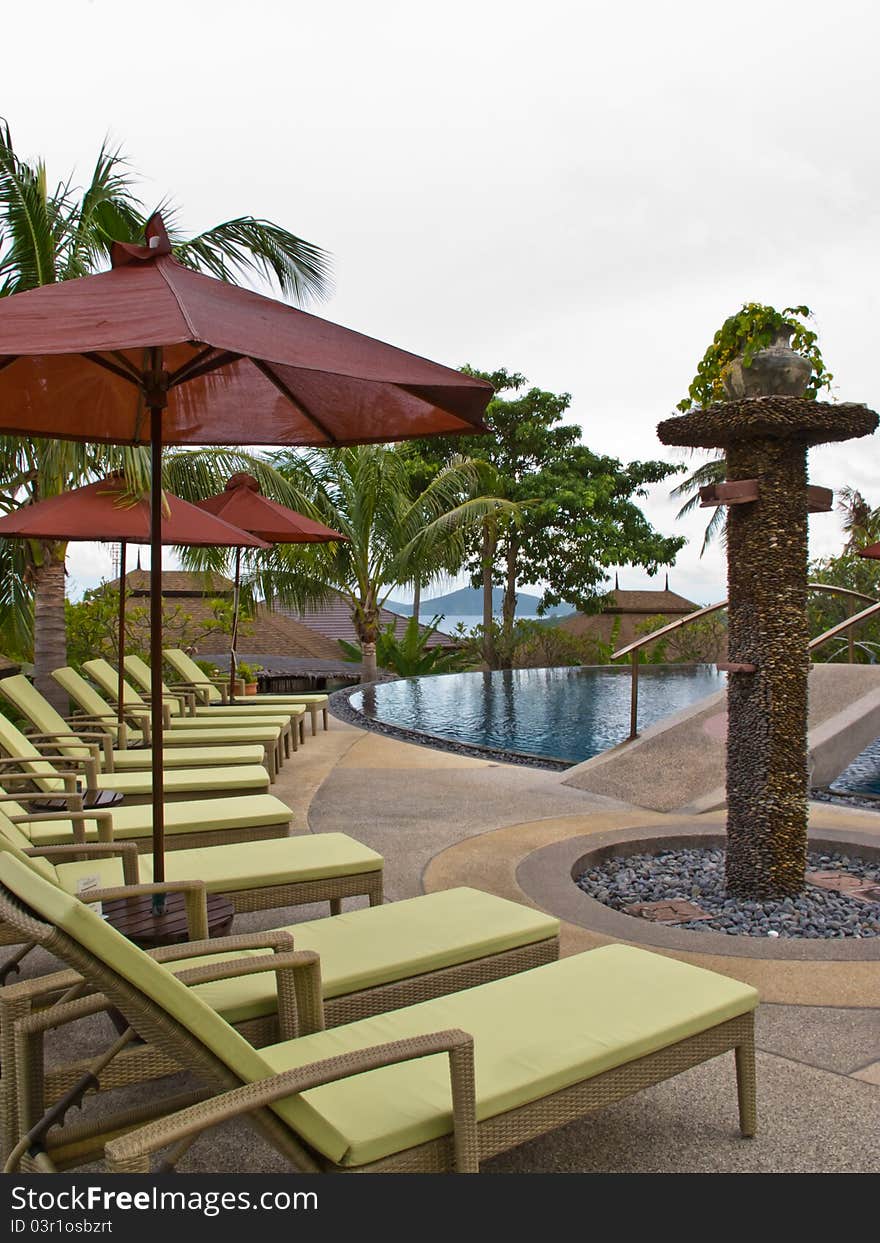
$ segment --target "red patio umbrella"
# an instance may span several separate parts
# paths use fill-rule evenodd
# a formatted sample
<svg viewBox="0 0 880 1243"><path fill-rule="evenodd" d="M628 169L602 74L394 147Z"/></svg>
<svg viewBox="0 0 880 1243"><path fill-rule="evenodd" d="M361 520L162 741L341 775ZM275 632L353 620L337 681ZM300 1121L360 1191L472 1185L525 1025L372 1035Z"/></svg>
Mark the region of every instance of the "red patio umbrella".
<svg viewBox="0 0 880 1243"><path fill-rule="evenodd" d="M161 648L161 454L163 444L232 444L343 445L485 430L481 418L493 391L488 384L262 296L191 271L175 261L160 215L146 223L146 246L114 243L109 272L39 287L0 300L0 432L108 443L150 444L152 453L151 541L152 550L151 605L154 835L163 842ZM162 849L155 858L155 878L165 879Z"/></svg>
<svg viewBox="0 0 880 1243"><path fill-rule="evenodd" d="M243 472L231 476L223 493L197 502L199 507L218 517L273 544L327 543L337 541L348 541L347 537L263 495L258 480L251 475ZM237 655L236 650L240 595L241 548L237 547L235 557L234 611L230 657L230 699L234 699L234 693Z"/></svg>
<svg viewBox="0 0 880 1243"><path fill-rule="evenodd" d="M116 475L57 496L24 506L0 519L0 538L77 541L120 541L120 582L118 660L119 664L118 707L120 726L124 715L125 596L126 550L128 543L146 544L150 542L150 508L146 499L133 498L128 492L124 476ZM163 495L166 508L161 541L166 545L180 545L236 547L238 558L242 547L269 547L268 543L216 516L165 491Z"/></svg>

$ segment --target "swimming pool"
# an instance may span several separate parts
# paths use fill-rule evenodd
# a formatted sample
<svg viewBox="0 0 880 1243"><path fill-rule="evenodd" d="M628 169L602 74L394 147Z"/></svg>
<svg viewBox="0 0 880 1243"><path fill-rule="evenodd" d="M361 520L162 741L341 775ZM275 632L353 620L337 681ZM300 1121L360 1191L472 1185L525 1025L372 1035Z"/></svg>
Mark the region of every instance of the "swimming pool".
<svg viewBox="0 0 880 1243"><path fill-rule="evenodd" d="M630 675L628 667L563 668L475 672L411 678L377 684L350 696L351 706L371 720L454 742L575 763L591 757L623 741L629 734L630 706ZM699 666L641 666L639 681L639 730L725 687L727 679L710 665Z"/></svg>

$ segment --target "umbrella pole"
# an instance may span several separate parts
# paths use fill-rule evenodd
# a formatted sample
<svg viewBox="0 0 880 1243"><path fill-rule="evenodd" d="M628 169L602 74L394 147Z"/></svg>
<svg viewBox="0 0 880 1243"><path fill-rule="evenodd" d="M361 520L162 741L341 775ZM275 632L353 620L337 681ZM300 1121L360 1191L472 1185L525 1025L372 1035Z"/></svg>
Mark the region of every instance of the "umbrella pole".
<svg viewBox="0 0 880 1243"><path fill-rule="evenodd" d="M119 599L118 634L118 666L117 705L118 721L120 740L123 736L124 716L124 664L125 642L125 590L127 545L125 540L120 540Z"/></svg>
<svg viewBox="0 0 880 1243"><path fill-rule="evenodd" d="M230 702L234 702L235 694L237 637L240 601L240 585L241 547L235 547L235 576L233 606L233 619L231 639L229 696Z"/></svg>
<svg viewBox="0 0 880 1243"><path fill-rule="evenodd" d="M148 395L150 414L151 456L151 585L150 611L151 631L150 640L151 674L152 776L153 882L164 882L164 774L163 769L162 620L162 414L165 404L165 390L161 387L162 349L151 348L152 375ZM156 915L165 914L165 894L156 894L153 898L153 910Z"/></svg>

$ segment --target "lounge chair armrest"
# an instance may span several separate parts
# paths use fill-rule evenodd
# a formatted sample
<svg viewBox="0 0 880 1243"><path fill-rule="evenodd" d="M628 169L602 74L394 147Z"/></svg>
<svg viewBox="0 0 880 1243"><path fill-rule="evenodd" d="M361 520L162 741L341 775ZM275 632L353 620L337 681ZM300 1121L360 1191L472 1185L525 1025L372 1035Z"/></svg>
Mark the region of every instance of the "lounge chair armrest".
<svg viewBox="0 0 880 1243"><path fill-rule="evenodd" d="M276 974L277 1014L280 1040L291 1039L324 1029L323 1006L319 955L313 950L290 950L259 957L247 957L174 971L178 979L190 986L272 972Z"/></svg>
<svg viewBox="0 0 880 1243"><path fill-rule="evenodd" d="M182 893L185 901L188 934L195 942L208 938L207 895L205 883L199 880L183 880L156 882L147 882L129 881L127 877L125 885L102 889L90 890L85 899L90 902L103 902L138 896L174 893Z"/></svg>
<svg viewBox="0 0 880 1243"><path fill-rule="evenodd" d="M472 1036L460 1030L451 1029L375 1046L305 1065L216 1096L111 1140L104 1148L110 1172L148 1172L150 1154L230 1119L267 1107L282 1099L374 1069L443 1053L449 1055L453 1116L454 1166L457 1173L478 1173L478 1153Z"/></svg>
<svg viewBox="0 0 880 1243"><path fill-rule="evenodd" d="M100 858L110 856L122 857L124 881L126 885L135 885L139 884L138 851L136 842L125 842L104 842L35 847L28 848L23 852L34 857L42 856L51 859L59 858L62 862L67 858L79 859L86 858Z"/></svg>
<svg viewBox="0 0 880 1243"><path fill-rule="evenodd" d="M58 749L63 743L81 748L86 751L95 764L100 765L103 751L105 761L111 748L108 734L94 734L84 731L75 733L61 734L54 736L28 735L29 739L37 750L48 755L50 759L71 757ZM102 738L102 744L92 740L93 737Z"/></svg>
<svg viewBox="0 0 880 1243"><path fill-rule="evenodd" d="M286 952L294 949L294 937L288 932L279 929L230 935L199 941L159 947L149 951L149 955L157 961L164 964L182 959L255 949L269 949L277 953Z"/></svg>
<svg viewBox="0 0 880 1243"><path fill-rule="evenodd" d="M93 809L91 810L73 810L66 812L33 813L8 817L15 823L33 823L60 822L71 823L73 828L74 842L86 844L84 825L90 822L96 822L99 842L90 844L112 844L114 840L114 830L112 812L106 809ZM123 843L130 846L137 843Z"/></svg>
<svg viewBox="0 0 880 1243"><path fill-rule="evenodd" d="M41 792L43 799L60 798L67 794L75 794L79 792L77 788L77 781L75 773L62 771L54 774L35 773L28 771L21 772L9 771L3 771L9 764L28 765L34 763L34 756L0 756L0 781L6 784L24 781L34 784L35 780L46 777L64 781L64 792L51 791ZM56 757L53 757L53 767L57 768ZM91 765L90 756L87 763ZM95 787L97 782L95 773Z"/></svg>

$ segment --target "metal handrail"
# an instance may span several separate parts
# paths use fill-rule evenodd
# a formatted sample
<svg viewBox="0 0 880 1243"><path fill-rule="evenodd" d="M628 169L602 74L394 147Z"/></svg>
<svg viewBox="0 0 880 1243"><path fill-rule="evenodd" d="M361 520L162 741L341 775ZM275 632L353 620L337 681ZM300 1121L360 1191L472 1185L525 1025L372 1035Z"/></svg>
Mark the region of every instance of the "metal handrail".
<svg viewBox="0 0 880 1243"><path fill-rule="evenodd" d="M614 652L611 656L612 661L629 655L631 659L631 697L630 732L627 742L637 738L639 655L641 648L695 620L702 618L727 607L728 603L727 599L715 604L701 608L660 628ZM837 635L853 628L862 621L880 611L880 602L865 594L854 590L821 583L809 583L806 588L810 591L841 595L870 602L869 607L853 615L810 642L810 651ZM850 634L849 651L849 664L854 662L854 641Z"/></svg>

